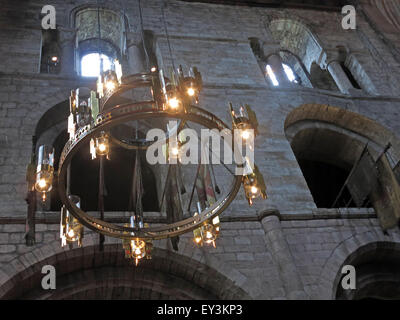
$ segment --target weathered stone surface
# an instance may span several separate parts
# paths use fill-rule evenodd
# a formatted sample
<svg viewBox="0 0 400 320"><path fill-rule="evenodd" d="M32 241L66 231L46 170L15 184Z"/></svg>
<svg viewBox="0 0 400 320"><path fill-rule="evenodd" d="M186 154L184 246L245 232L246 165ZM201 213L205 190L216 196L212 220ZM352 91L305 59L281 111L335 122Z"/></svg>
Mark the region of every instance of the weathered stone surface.
<svg viewBox="0 0 400 320"><path fill-rule="evenodd" d="M59 228L58 222L36 224L36 246L29 247L25 245L26 190L26 167L31 157L32 137L39 128L44 130L37 143L53 143L68 124L50 116L44 126L40 121L46 112L67 99L72 88L95 85L91 81L78 76L75 72L73 30L68 31L70 18L84 1L53 0L60 28L62 69L59 74L38 73L40 66L42 32L37 26L41 1L31 1L20 7L7 0L7 10L14 14L0 16L1 25L8 27L0 29L0 298L9 288L1 285L15 275L15 283L29 291L30 277L44 264L56 264L61 277L71 277L71 283L81 284L83 280L104 282L105 287L117 287L120 271L132 283L136 276L147 286L103 292L83 291L75 296L81 298L99 297L114 298L169 298L163 285L174 283L190 298L204 297L204 289L222 298L242 297L257 299L335 299L338 274L343 263L365 249L373 256L378 250L386 257L399 254L400 232L392 229L387 236L382 231L372 209L317 209L290 143L295 134L311 126L360 139L383 150L389 140L393 146L390 151L396 162L400 159L400 95L399 17L393 13L400 11L397 1L359 1L365 8L366 16L358 15L356 31L345 31L341 28L340 15L334 12L290 9L225 6L170 0L165 7L170 46L165 35L160 14L161 0L143 0L144 28L155 33L158 65L166 70L172 66L171 53L176 65L182 64L185 69L194 65L202 72L204 82L200 105L226 121L230 120L225 108L230 100L236 106L247 102L257 113L260 133L255 142L256 149L255 160L266 181L268 192L268 200L257 200L250 209L241 190L223 216L241 219L222 223L221 236L217 241L217 248L196 248L188 234L180 239L179 252L175 254L168 240L155 241L156 253L151 261L143 261L149 268L127 269L120 240L107 238L104 252L98 251L98 236L85 229L84 248L60 249ZM136 37L140 29L136 1L117 1L104 4L111 12L101 14L105 19L115 21L115 26L108 29L107 39L123 51L120 13L125 12L129 46L134 44L121 59L124 70L142 70L141 49ZM265 74L268 61L275 64L281 60L290 65L302 79L302 86L286 81L276 88ZM355 145L338 143L332 138L332 144L326 144L326 150L335 150L343 161L353 161L357 154ZM80 17L88 16L92 22L79 32L78 39L86 39L93 30L95 13L89 10ZM26 18L22 26L16 26L10 17L18 16L22 11ZM343 62L361 88L356 90L343 69ZM36 214L41 219L56 219L60 212ZM256 55L248 38L257 38L261 47ZM310 134L304 150L312 149L308 142L318 138L319 134ZM226 175L216 173L221 187L225 185ZM278 210L279 216L266 216L272 209ZM345 46L345 58L336 48ZM2 224L1 219L21 220ZM288 50L298 58L284 52L278 50ZM276 58L263 60L263 55ZM60 290L59 297L67 297Z"/></svg>

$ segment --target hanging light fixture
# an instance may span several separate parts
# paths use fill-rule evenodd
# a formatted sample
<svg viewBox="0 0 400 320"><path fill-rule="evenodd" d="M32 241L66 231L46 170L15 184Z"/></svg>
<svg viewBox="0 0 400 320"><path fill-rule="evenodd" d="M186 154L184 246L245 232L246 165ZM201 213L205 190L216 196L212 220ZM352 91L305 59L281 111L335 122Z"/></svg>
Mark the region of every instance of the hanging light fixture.
<svg viewBox="0 0 400 320"><path fill-rule="evenodd" d="M72 216L70 212L67 210L65 206L62 206L61 212L60 229L61 246L63 247L68 244L72 244L72 243L76 242L80 248L82 245L82 241L84 232L83 227L76 218ZM80 209L80 197L73 195L68 196L72 202Z"/></svg>
<svg viewBox="0 0 400 320"><path fill-rule="evenodd" d="M267 199L266 186L263 177L259 171L258 167L254 164L253 168L250 165L248 159L246 159L246 163L248 167L251 167L251 173L247 174L248 175L243 176L243 185L246 199L247 199L250 206L253 204L253 200L261 196L263 199Z"/></svg>
<svg viewBox="0 0 400 320"><path fill-rule="evenodd" d="M249 106L241 107L237 116L231 104L232 129L215 115L210 112L215 106L209 106L207 110L198 106L200 94L203 86L200 72L194 66L186 76L181 66L171 74L170 78L165 77L163 71L148 64L149 72L122 77L122 70L102 72L97 82L97 92L90 92L90 99L79 99L79 90L72 91L70 101L70 115L68 119L68 130L70 137L61 154L58 169L58 189L63 206L60 233L63 245L76 242L81 246L83 234L83 226L103 235L122 239L125 256L138 264L141 260L150 258L154 240L178 237L192 231L196 245L215 245L220 233L220 216L236 196L242 184L250 206L254 199L261 196L266 200L266 189L264 180L256 165L251 166L246 175L236 175L228 168L228 173L233 175L232 182L224 185L225 193L217 196L213 192L206 195L206 205L193 209L192 203L193 191L188 206L188 212L198 211L192 216L178 219L174 216L168 216L168 211L174 214L174 210L167 210L167 222L154 227L144 223L143 210L133 207L134 214L126 225L114 224L104 219L104 206L99 219L92 216L80 208L80 199L76 196L71 196L67 185L70 166L75 154L89 143L92 157L108 157L114 144L127 150L135 150L137 159L134 164L139 164L139 150L145 150L155 142L138 137L138 128L154 128L167 127L168 135L161 143L172 148L169 156L176 157L179 161L185 140L179 139L176 144L171 141L173 134L179 135L188 122L210 129L225 130L241 130L241 137L247 144L257 133L258 124L255 114ZM54 152L51 148L43 146L39 149L39 153L35 189L45 194L51 190L54 167ZM149 88L152 94L151 100L136 100L123 104L112 103L122 94L138 88ZM163 196L167 186L176 186L170 190L189 189L184 186L194 174L178 178L180 164L167 164L175 167L174 174L166 174ZM112 130L121 125L132 128L134 123L136 133L129 139L119 139ZM174 194L170 196L168 205L173 206L182 199L178 195ZM180 123L174 128L170 128L165 125L170 119ZM101 199L104 185L99 183L99 199ZM191 190L195 190L200 164ZM234 163L235 168L242 168L244 164ZM230 146L232 153L235 148L235 140ZM213 189L212 183L208 183L206 189ZM141 199L142 191L135 195ZM140 182L138 188L142 187Z"/></svg>
<svg viewBox="0 0 400 320"><path fill-rule="evenodd" d="M257 118L255 114L252 110L249 105L241 106L239 110L238 116L233 109L232 103L230 105L230 112L232 120L232 124L233 128L239 132L241 138L245 144L249 144L257 136L258 132L258 123Z"/></svg>
<svg viewBox="0 0 400 320"><path fill-rule="evenodd" d="M36 173L36 180L35 187L36 191L41 192L43 201L45 201L46 197L46 193L50 192L52 189L53 176L54 168L54 150L51 146L43 145L39 147L38 155L38 159Z"/></svg>
<svg viewBox="0 0 400 320"><path fill-rule="evenodd" d="M132 259L135 263L136 266L141 260L145 258L147 259L151 259L152 241L145 241L139 238L134 238L134 232L131 232L133 239L124 239L122 243L123 243L123 247L125 252L125 259ZM131 215L130 220L130 224L125 225L131 228L143 228L144 226L143 222L141 219Z"/></svg>
<svg viewBox="0 0 400 320"><path fill-rule="evenodd" d="M79 99L79 91L73 91L70 101L71 112L69 126L73 132L60 157L58 176L60 197L64 205L60 233L63 245L77 241L80 245L85 226L101 234L122 239L126 257L138 264L141 260L150 258L154 239L173 238L193 230L194 242L198 245L215 246L220 233L220 223L219 216L235 197L242 183L249 206L257 196L266 199L266 188L263 178L256 165L250 166L246 175L234 175L233 184L225 187L226 193L208 203L206 208L199 208L193 217L170 223L154 228L144 224L142 217L133 219L130 224L124 226L114 225L101 219L93 219L90 215L79 208L79 201L68 195L65 188L67 170L77 150L90 140L92 156L109 157L111 144L116 143L121 147L132 150L146 149L153 141L141 141L137 136L129 142L120 140L112 135L112 128L118 125L146 120L147 127L151 129L151 118L180 119L181 124L175 128L168 128L168 137L163 143L172 147L170 155L179 160L182 146L185 142L180 139L174 145L170 139L174 133L179 137L181 128L189 121L213 129L225 130L229 128L223 121L209 112L195 105L195 99L187 89L193 88L197 95L201 90L200 72L196 71L190 80L177 82L173 87L180 104L176 111L170 113L165 100L156 100L157 94L168 92L166 85L160 85L162 70L157 74L151 73L121 77L121 84L117 84L119 89L102 96L101 87L105 87L105 81L119 81L113 73L108 72L108 78L102 73L103 82L98 82L98 96L92 90L89 101ZM46 193L51 190L54 166L53 149L43 146L39 151L35 190ZM110 103L112 97L129 90L145 86L151 87L154 101L141 101L115 106ZM232 130L240 129L254 130L254 136L257 132L257 122L254 113L249 106L242 107L237 117L231 104ZM177 79L184 79L182 70L179 70ZM241 135L244 140L251 137Z"/></svg>
<svg viewBox="0 0 400 320"><path fill-rule="evenodd" d="M101 131L100 136L96 138L95 142L95 146L96 154L100 156L107 156L109 152L109 142L108 135L103 131Z"/></svg>
<svg viewBox="0 0 400 320"><path fill-rule="evenodd" d="M201 227L194 230L193 231L193 236L194 234L193 240L197 245L202 246L205 244L208 245L212 245L215 249L216 245L216 241L219 235L220 231L220 221L219 216L216 216L216 217L212 219L211 223L208 221L204 223ZM194 216L195 216L199 215L196 212Z"/></svg>

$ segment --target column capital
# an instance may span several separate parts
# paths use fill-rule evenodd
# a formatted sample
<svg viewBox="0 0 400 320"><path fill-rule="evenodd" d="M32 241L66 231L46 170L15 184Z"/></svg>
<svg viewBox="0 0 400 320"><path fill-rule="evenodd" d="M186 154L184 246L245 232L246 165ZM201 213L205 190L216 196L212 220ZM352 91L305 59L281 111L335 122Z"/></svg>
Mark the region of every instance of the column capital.
<svg viewBox="0 0 400 320"><path fill-rule="evenodd" d="M329 64L335 61L339 63L344 62L349 53L347 49L343 50L342 50L338 48L330 48L332 49L327 49L322 52L320 58L320 63L321 67L323 67L328 68Z"/></svg>

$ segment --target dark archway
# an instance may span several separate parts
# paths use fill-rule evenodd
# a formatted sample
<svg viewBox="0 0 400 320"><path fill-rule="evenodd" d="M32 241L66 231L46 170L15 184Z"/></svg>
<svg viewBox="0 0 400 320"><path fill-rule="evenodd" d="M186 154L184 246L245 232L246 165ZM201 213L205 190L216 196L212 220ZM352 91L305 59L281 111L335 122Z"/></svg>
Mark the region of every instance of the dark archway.
<svg viewBox="0 0 400 320"><path fill-rule="evenodd" d="M338 193L338 185L343 185L348 175L362 153L367 143L370 152L375 160L382 153L389 140L393 147L390 151L392 159L398 159L398 140L393 133L378 123L359 114L333 106L314 104L305 104L293 110L287 117L285 123L285 133L291 145L294 154L299 163L317 206L331 208ZM355 205L349 199L349 195L346 190L334 207L350 207ZM369 207L368 200L362 205Z"/></svg>
<svg viewBox="0 0 400 320"><path fill-rule="evenodd" d="M378 242L363 246L348 257L343 265L351 265L355 267L356 273L356 290L343 290L341 283L343 275L338 275L339 279L336 294L336 299L343 300L372 300L400 300L400 249L398 244L387 242Z"/></svg>
<svg viewBox="0 0 400 320"><path fill-rule="evenodd" d="M116 145L112 145L111 151L109 159L104 162L104 176L106 193L104 201L105 211L130 211L129 204L135 156L136 151L124 149ZM86 211L98 211L99 158L92 160L89 145L83 147L74 157L71 164L71 193L80 196L81 200L81 208ZM142 177L144 191L142 199L143 210L149 212L159 212L156 180L153 171L144 159L145 155L145 151L140 151L142 170ZM65 144L68 140L68 135L65 129L56 139L54 144L55 152L55 163L58 164L59 157ZM61 206L56 184L52 193L51 202L51 210L56 211L60 210Z"/></svg>
<svg viewBox="0 0 400 320"><path fill-rule="evenodd" d="M313 127L305 127L298 131L291 141L292 148L317 207L321 208L342 207L356 207L346 187L340 195L340 193L353 166L361 153L363 148L363 144L352 137L348 136L345 132L336 131L332 128L320 124Z"/></svg>
<svg viewBox="0 0 400 320"><path fill-rule="evenodd" d="M328 163L320 161L315 161L302 158L298 158L298 162L314 200L318 208L330 208L335 201L350 172L350 171ZM343 193L338 200L335 207L351 207L355 206L347 189L344 189Z"/></svg>
<svg viewBox="0 0 400 320"><path fill-rule="evenodd" d="M97 246L78 248L57 254L34 264L17 274L4 285L5 291L1 291L0 299L75 299L79 298L94 299L204 299L249 299L248 294L231 280L214 269L188 257L158 248L153 249L152 260L143 260L137 268L124 258L124 253L120 244L107 244L101 252ZM41 281L43 277L41 270L43 265L53 265L56 270L57 290L42 290Z"/></svg>
<svg viewBox="0 0 400 320"><path fill-rule="evenodd" d="M36 126L35 133L36 139L40 139L41 135L45 133L45 132L58 124L65 122L69 115L69 101L68 100L61 102L56 105L52 107L43 114Z"/></svg>

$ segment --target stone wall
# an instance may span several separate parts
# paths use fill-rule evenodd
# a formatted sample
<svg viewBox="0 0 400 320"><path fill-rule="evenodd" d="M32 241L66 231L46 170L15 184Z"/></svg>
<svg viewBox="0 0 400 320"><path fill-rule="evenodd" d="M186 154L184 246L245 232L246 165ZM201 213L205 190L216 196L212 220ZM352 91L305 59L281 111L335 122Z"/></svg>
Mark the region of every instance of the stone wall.
<svg viewBox="0 0 400 320"><path fill-rule="evenodd" d="M187 280L191 276L179 274L194 261L210 268L223 279L235 282L230 291L245 291L234 297L263 299L334 298L334 282L341 266L347 256L363 245L376 242L399 242L399 231L384 235L378 226L374 213L351 211L347 214L327 210L322 213L316 207L285 133L285 121L293 110L305 104L313 104L323 110L328 106L337 107L343 116L347 112L355 112L359 118L343 122L334 112L329 121L342 128L355 131L382 148L390 141L395 147L390 151L396 160L400 159L399 139L400 127L398 112L400 105L400 65L391 49L362 15L358 16L358 28L354 31L341 30L341 13L307 10L242 7L169 1L164 9L174 63L184 67L197 66L203 75L204 87L200 99L200 106L210 110L228 123L227 103L232 101L236 107L242 103L250 104L258 116L260 134L256 140L256 161L267 183L269 198L249 208L241 191L224 215L221 238L216 249L195 249L188 237L182 237L179 253L173 253L167 241L157 243L160 257L180 255L187 257L188 262L166 271ZM28 275L19 272L38 273L38 265L50 260L74 261L74 255L84 258L88 250L96 257L107 254L96 251L97 236L86 236L84 249L59 249L57 222L37 225L37 247L26 247L24 243L24 220L27 210L25 173L31 156L32 140L37 124L47 110L68 99L70 90L80 86L90 86L94 84L73 74L73 63L58 75L39 74L41 28L39 16L41 7L48 3L38 0L27 2L18 7L10 1L5 1L4 8L20 19L13 20L11 15L0 15L0 43L0 212L0 295L7 292L18 280L28 279ZM283 45L273 38L268 26L277 19L289 19L289 26L305 25L316 39L325 55L315 56L315 50L307 51L307 46L301 49L309 66L314 60L324 68L324 60L334 57L337 46L344 46L347 50L349 66L364 86L362 91L354 90L349 94L296 86L288 88L272 87L265 78L251 49L249 38L256 37L262 42L268 54ZM167 69L173 64L162 20L161 0L142 1L144 28L155 33L160 67ZM105 5L108 9L125 12L129 23L129 32L140 33L137 1L114 1ZM72 25L70 13L86 1L56 1L52 3L57 9L57 23L61 33L69 32ZM197 285L219 297L233 297L214 290L212 284L200 279ZM114 246L107 249L122 255L122 247ZM56 217L56 213L38 213L41 218ZM368 134L371 123L377 128L377 134ZM289 47L304 46L304 43L290 43ZM107 239L107 244L117 244L119 240ZM269 211L279 213L279 217L266 215ZM309 113L303 119L313 118ZM177 259L171 258L172 267Z"/></svg>

